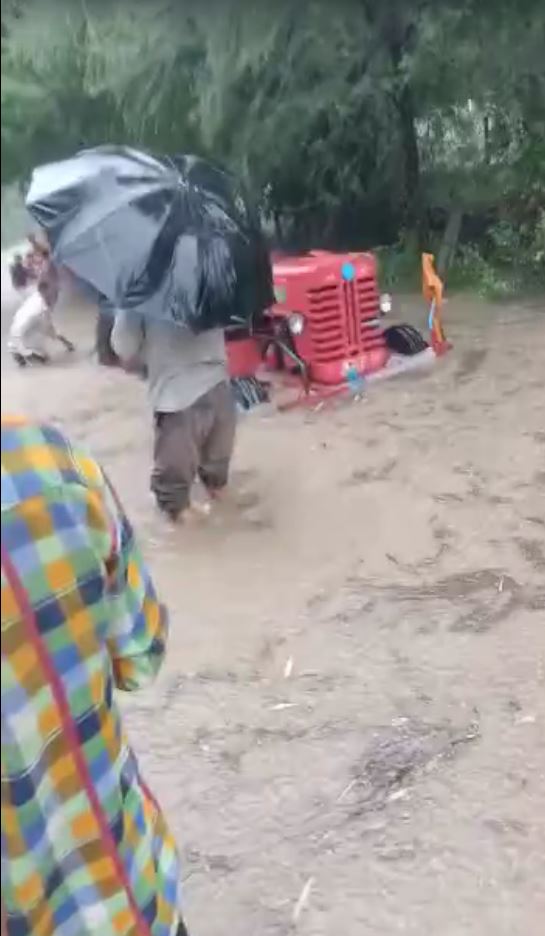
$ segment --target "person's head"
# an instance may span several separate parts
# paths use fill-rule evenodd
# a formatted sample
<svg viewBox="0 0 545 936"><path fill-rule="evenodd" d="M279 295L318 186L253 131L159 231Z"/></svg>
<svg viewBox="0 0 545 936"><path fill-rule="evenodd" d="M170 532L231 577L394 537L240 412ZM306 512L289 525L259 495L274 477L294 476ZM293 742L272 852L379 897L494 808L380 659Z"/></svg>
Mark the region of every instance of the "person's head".
<svg viewBox="0 0 545 936"><path fill-rule="evenodd" d="M37 234L31 233L27 238L33 250L39 253L44 257L48 257L50 253L49 247L47 243L44 238L40 238Z"/></svg>
<svg viewBox="0 0 545 936"><path fill-rule="evenodd" d="M15 253L13 256L13 263L17 265L22 264L23 260L22 255L19 253Z"/></svg>

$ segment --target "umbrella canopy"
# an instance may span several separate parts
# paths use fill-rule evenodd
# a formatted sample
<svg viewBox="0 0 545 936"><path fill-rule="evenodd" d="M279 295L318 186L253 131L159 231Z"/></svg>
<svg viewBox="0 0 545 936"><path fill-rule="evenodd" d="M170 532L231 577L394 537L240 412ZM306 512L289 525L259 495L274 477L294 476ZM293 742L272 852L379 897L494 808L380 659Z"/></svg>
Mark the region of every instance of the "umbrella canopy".
<svg viewBox="0 0 545 936"><path fill-rule="evenodd" d="M189 325L195 332L253 318L273 303L272 278L269 256L257 216L231 175L197 157L184 156L161 158L127 148L107 146L85 151L67 160L35 169L25 201L30 212L47 233L55 260L92 287L114 307L130 309L143 315Z"/></svg>

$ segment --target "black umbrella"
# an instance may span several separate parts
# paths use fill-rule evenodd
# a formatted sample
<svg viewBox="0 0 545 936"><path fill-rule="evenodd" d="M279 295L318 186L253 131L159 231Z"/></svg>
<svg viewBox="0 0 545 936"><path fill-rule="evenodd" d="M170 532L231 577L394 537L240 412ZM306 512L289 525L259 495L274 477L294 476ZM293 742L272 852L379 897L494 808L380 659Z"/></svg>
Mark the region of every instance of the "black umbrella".
<svg viewBox="0 0 545 936"><path fill-rule="evenodd" d="M160 158L123 147L106 146L82 152L69 159L35 169L26 200L27 208L47 232L55 260L89 285L115 307L133 310L146 316L188 325L196 331L250 320L273 303L271 265L258 217L232 175L195 156Z"/></svg>

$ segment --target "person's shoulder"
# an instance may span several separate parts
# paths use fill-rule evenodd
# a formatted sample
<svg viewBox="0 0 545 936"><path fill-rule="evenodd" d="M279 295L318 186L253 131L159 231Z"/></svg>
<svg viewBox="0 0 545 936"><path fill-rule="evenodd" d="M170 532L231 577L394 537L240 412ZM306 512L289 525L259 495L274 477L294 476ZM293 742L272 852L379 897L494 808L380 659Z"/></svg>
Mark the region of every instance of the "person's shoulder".
<svg viewBox="0 0 545 936"><path fill-rule="evenodd" d="M48 489L71 485L89 488L102 488L104 484L102 472L95 460L73 446L61 430L53 426L34 422L19 416L2 416L1 428L2 490L2 509L29 498L45 494Z"/></svg>

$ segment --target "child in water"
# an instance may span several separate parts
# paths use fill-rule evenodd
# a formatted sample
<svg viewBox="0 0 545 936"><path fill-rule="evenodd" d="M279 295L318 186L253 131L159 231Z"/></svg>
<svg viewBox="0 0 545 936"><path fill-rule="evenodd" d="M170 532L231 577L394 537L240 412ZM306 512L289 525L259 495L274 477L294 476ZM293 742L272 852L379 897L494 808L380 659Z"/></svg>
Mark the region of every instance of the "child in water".
<svg viewBox="0 0 545 936"><path fill-rule="evenodd" d="M74 352L74 344L58 332L53 323L52 314L58 298L58 274L51 260L48 260L40 274L36 288L23 302L12 319L8 337L8 348L17 364L22 367L30 363L46 363L50 360L47 351L47 339L55 340L70 352ZM12 268L12 280L14 274Z"/></svg>

